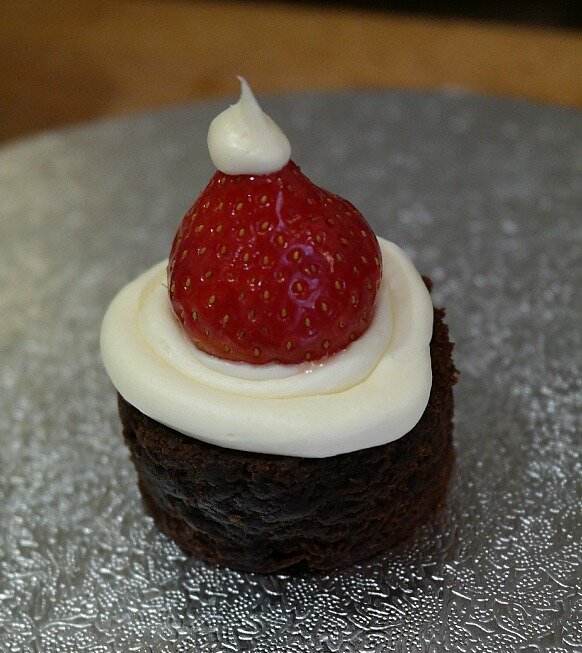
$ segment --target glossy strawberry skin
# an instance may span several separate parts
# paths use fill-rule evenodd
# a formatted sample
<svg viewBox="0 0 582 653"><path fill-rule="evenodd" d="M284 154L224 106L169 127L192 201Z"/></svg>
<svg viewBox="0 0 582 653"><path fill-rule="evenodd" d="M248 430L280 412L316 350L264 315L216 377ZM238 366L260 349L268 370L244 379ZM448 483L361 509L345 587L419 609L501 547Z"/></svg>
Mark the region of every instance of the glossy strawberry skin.
<svg viewBox="0 0 582 653"><path fill-rule="evenodd" d="M257 176L215 174L192 208L187 212L173 242L168 269L168 285L172 307L190 340L201 350L224 359L254 364L277 363L301 363L331 355L344 348L363 333L370 323L381 278L381 256L376 236L357 209L346 200L317 187L304 176L297 165L291 162L276 173Z"/></svg>

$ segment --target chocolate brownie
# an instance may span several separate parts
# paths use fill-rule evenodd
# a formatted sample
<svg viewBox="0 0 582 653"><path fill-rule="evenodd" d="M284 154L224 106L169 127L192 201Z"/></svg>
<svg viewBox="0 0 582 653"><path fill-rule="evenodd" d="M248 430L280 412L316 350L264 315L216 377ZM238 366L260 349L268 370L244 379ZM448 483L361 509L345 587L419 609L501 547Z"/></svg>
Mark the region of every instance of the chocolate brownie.
<svg viewBox="0 0 582 653"><path fill-rule="evenodd" d="M452 348L442 309L435 309L431 353L433 382L428 405L418 424L401 439L380 446L325 458L306 458L254 453L223 448L184 435L146 416L119 396L119 406L124 436L136 468L145 507L159 528L176 542L183 550L212 562L243 570L265 573L301 569L325 570L351 564L388 548L405 539L444 505L454 457L452 438L453 424L453 388L458 376L452 360Z"/></svg>

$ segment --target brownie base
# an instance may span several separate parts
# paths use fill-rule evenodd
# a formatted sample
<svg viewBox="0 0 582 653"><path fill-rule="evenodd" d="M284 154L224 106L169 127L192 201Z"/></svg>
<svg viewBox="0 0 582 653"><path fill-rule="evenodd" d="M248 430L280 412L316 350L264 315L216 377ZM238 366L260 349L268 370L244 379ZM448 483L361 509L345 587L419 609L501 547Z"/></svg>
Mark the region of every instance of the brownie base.
<svg viewBox="0 0 582 653"><path fill-rule="evenodd" d="M419 423L405 436L388 444L326 458L306 458L253 453L219 447L181 434L149 418L119 396L119 408L125 440L136 468L144 505L158 527L188 553L197 555L208 561L247 571L267 573L283 570L326 570L354 563L403 541L444 505L454 457L452 440L453 422L453 386L457 379L447 327L443 320L445 310L435 309L431 351L433 382L428 405Z"/></svg>

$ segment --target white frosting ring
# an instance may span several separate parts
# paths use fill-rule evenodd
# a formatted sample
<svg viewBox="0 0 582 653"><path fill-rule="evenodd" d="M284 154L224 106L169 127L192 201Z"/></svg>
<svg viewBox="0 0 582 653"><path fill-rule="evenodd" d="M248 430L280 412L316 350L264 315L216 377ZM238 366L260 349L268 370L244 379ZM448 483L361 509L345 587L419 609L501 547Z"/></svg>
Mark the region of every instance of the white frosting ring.
<svg viewBox="0 0 582 653"><path fill-rule="evenodd" d="M218 358L203 352L192 345L171 310L166 284L166 262L161 262L139 278L134 291L139 290L139 325L142 341L146 341L158 356L184 376L195 382L232 394L257 397L267 397L275 399L341 392L364 380L379 361L387 348L392 332L392 314L388 285L380 288L373 322L364 335L346 349L329 358L299 365L285 365L275 364L257 365L233 362Z"/></svg>
<svg viewBox="0 0 582 653"><path fill-rule="evenodd" d="M409 258L393 243L380 239L384 272L374 319L367 333L345 350L317 365L305 366L257 366L226 363L195 350L185 337L173 317L166 289L162 287L166 262L159 264L122 289L110 305L103 322L101 341L103 360L112 382L125 399L148 416L185 434L221 446L247 451L308 457L325 457L378 445L400 438L418 422L427 404L432 380L429 345L432 332L433 309L428 291Z"/></svg>

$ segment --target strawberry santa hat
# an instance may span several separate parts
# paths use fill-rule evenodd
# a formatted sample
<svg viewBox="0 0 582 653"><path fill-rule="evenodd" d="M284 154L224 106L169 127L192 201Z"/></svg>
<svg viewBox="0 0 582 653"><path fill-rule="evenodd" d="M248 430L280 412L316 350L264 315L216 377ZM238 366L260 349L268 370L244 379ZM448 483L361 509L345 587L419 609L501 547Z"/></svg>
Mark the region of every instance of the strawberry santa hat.
<svg viewBox="0 0 582 653"><path fill-rule="evenodd" d="M333 355L361 336L371 323L382 272L381 254L375 234L358 210L348 201L313 184L290 158L290 143L276 124L262 111L246 82L242 78L240 100L214 119L209 129L208 146L217 171L185 217L173 241L168 269L168 286L172 308L186 335L199 350L224 359L254 364L299 364Z"/></svg>

